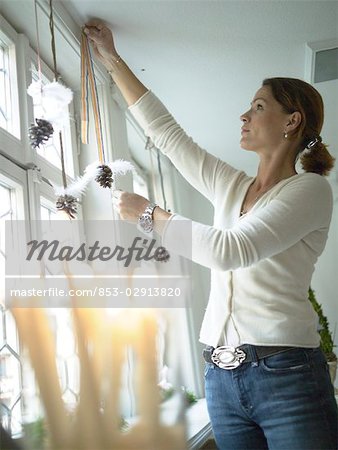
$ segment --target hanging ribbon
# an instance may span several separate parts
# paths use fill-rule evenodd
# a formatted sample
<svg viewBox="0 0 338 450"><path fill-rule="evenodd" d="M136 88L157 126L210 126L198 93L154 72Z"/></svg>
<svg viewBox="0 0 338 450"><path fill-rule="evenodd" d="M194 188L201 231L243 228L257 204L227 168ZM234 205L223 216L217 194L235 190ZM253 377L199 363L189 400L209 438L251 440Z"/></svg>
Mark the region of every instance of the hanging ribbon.
<svg viewBox="0 0 338 450"><path fill-rule="evenodd" d="M82 143L87 144L88 142L89 106L88 108L89 100L89 89L90 89L93 111L99 158L101 164L105 164L105 155L103 145L103 141L101 120L98 95L93 65L88 39L86 35L82 32L81 45L81 124L81 137Z"/></svg>

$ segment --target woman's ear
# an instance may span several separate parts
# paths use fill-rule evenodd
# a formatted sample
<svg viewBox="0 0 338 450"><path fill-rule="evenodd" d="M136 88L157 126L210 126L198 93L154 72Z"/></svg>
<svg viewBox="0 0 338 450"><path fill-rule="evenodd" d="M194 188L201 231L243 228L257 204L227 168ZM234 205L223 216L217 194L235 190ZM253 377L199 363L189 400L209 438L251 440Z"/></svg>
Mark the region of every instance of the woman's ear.
<svg viewBox="0 0 338 450"><path fill-rule="evenodd" d="M286 127L287 131L291 132L298 128L302 121L302 116L300 112L298 111L296 111L289 115L289 116Z"/></svg>

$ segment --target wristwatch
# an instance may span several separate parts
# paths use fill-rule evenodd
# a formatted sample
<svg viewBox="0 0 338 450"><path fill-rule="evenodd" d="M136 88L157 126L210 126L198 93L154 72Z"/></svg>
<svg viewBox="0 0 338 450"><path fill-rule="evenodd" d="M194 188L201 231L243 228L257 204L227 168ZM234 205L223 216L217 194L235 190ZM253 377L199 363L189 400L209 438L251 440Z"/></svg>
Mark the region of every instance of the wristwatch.
<svg viewBox="0 0 338 450"><path fill-rule="evenodd" d="M137 228L141 231L146 232L144 233L149 233L153 231L153 213L154 209L158 206L156 203L150 202L141 215L138 220Z"/></svg>

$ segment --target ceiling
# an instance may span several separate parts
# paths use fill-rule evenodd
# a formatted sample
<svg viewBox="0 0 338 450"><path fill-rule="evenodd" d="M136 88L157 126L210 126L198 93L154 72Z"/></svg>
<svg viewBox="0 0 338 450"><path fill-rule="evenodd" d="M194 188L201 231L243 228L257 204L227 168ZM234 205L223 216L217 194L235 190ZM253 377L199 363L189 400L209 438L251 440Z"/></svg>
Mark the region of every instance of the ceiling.
<svg viewBox="0 0 338 450"><path fill-rule="evenodd" d="M216 155L236 166L252 172L256 164L255 156L240 149L240 114L245 111L263 79L268 76L304 76L305 42L338 38L338 1L282 0L258 1L163 1L54 0L66 9L80 28L91 17L104 18L114 31L116 44L118 51L143 82L161 98L185 129L201 145ZM4 15L18 31L26 32L34 47L36 42L33 0L0 0L0 6ZM65 79L75 90L79 88L79 52L67 47L62 36L57 36L57 48L59 65ZM50 45L47 38L41 44L41 54L50 63ZM41 14L39 27L48 34L48 21Z"/></svg>

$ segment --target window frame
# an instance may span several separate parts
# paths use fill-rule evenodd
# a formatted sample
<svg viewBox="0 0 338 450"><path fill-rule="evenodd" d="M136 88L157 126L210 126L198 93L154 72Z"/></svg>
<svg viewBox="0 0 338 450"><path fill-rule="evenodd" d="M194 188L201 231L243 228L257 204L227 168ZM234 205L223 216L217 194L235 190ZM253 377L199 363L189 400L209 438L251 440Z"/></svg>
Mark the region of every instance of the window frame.
<svg viewBox="0 0 338 450"><path fill-rule="evenodd" d="M28 200L28 180L26 171L2 155L0 155L0 183L11 191L15 192L15 204L14 220L20 220L27 219L26 228L26 234L29 239L31 231L30 228L29 223L30 214ZM19 394L11 408L15 408L18 402L21 402L21 411L23 414L23 406L22 387L23 389L22 380L22 374L20 378ZM20 343L18 340L19 349L20 351ZM19 354L20 356L21 350Z"/></svg>
<svg viewBox="0 0 338 450"><path fill-rule="evenodd" d="M9 63L11 75L10 85L11 87L11 99L13 120L16 122L15 130L14 134L0 127L0 153L8 153L5 148L11 148L11 156L18 160L24 156L22 137L23 139L23 130L21 112L20 78L19 74L23 66L20 62L20 53L22 54L23 41L19 39L19 36L9 23L0 14L0 39L8 46L9 52Z"/></svg>
<svg viewBox="0 0 338 450"><path fill-rule="evenodd" d="M11 26L7 22L3 21L1 16L0 39L4 44L8 50L8 60L9 70L11 78L10 77L11 102L11 106L12 118L11 123L12 131L4 130L6 129L1 128L1 130L5 131L20 141L21 136L19 110L18 85L17 62L17 44L18 46L17 34Z"/></svg>
<svg viewBox="0 0 338 450"><path fill-rule="evenodd" d="M338 48L338 39L330 39L326 40L311 42L307 42L305 45L305 65L304 76L305 80L311 84L317 84L322 82L314 82L315 66L316 56L317 52ZM333 79L328 81L334 81Z"/></svg>
<svg viewBox="0 0 338 450"><path fill-rule="evenodd" d="M78 135L74 102L73 100L68 107L70 126L69 130L70 134L69 139L72 151L69 156L71 163L73 175L67 174L67 182L71 182L79 173L79 163L78 158L79 154L78 141L77 137ZM32 154L31 158L35 163L41 170L41 171L47 178L56 183L61 183L61 170L54 165L36 151L31 148ZM43 75L50 80L54 80L54 76L53 72L43 60L41 60L41 70ZM28 110L29 123L34 123L33 100L27 93L28 103L29 103ZM30 46L29 50L30 70L31 73L31 63L37 68L38 62L37 64L38 58L37 54ZM33 77L31 76L31 81Z"/></svg>

